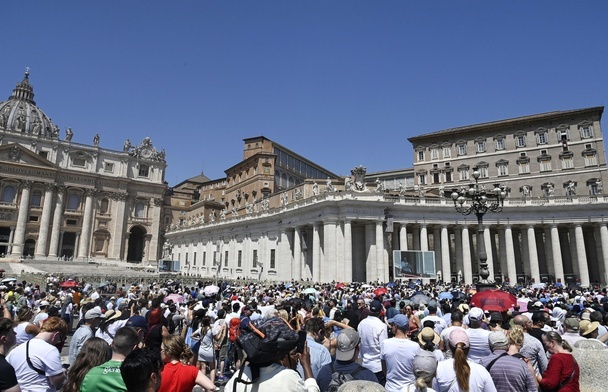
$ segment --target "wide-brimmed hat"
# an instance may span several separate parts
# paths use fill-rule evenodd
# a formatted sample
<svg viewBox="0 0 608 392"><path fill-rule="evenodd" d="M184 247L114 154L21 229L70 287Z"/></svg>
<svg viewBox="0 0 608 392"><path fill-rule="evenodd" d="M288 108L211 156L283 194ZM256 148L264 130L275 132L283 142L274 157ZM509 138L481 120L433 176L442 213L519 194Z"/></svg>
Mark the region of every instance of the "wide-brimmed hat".
<svg viewBox="0 0 608 392"><path fill-rule="evenodd" d="M595 321L592 322L588 320L583 320L579 323L580 333L582 336L586 336L590 334L594 331L597 330L600 324L599 322Z"/></svg>
<svg viewBox="0 0 608 392"><path fill-rule="evenodd" d="M433 342L433 344L437 345L440 341L440 336L435 332L433 328L427 327L426 327L422 329L418 335L418 339L420 343L424 345L428 342Z"/></svg>

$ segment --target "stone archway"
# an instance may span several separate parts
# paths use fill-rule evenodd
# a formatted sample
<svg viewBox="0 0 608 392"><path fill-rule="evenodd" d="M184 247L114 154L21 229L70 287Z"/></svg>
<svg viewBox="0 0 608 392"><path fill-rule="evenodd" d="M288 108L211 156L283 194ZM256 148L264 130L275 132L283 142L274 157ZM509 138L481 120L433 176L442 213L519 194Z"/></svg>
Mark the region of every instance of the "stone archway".
<svg viewBox="0 0 608 392"><path fill-rule="evenodd" d="M143 227L139 226L134 226L129 232L128 248L127 255L127 262L135 262L139 263L143 260L144 252L145 241L147 232Z"/></svg>

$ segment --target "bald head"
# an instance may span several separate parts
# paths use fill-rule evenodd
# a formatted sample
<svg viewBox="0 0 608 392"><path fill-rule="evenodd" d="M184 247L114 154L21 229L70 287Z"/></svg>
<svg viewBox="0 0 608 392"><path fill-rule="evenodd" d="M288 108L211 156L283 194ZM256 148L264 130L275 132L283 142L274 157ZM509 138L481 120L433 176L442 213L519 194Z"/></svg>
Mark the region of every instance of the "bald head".
<svg viewBox="0 0 608 392"><path fill-rule="evenodd" d="M521 326L526 330L527 330L531 322L529 318L527 316L523 315L518 315L514 317L513 321L515 325L517 325Z"/></svg>

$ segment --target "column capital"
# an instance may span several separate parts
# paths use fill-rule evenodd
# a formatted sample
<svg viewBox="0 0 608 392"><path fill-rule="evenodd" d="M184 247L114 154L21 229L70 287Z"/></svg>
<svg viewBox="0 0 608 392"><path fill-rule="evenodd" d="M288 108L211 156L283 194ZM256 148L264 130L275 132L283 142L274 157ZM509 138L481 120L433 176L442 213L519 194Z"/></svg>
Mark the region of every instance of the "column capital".
<svg viewBox="0 0 608 392"><path fill-rule="evenodd" d="M63 185L55 185L55 189L57 193L63 195L67 188Z"/></svg>
<svg viewBox="0 0 608 392"><path fill-rule="evenodd" d="M92 188L86 188L84 191L85 196L90 197L94 197L100 192L98 189Z"/></svg>
<svg viewBox="0 0 608 392"><path fill-rule="evenodd" d="M29 180L21 180L20 187L21 185L21 189L30 189L32 186L34 182L35 181Z"/></svg>
<svg viewBox="0 0 608 392"><path fill-rule="evenodd" d="M55 185L52 183L44 183L43 186L44 190L48 192L49 191L53 191L55 189Z"/></svg>

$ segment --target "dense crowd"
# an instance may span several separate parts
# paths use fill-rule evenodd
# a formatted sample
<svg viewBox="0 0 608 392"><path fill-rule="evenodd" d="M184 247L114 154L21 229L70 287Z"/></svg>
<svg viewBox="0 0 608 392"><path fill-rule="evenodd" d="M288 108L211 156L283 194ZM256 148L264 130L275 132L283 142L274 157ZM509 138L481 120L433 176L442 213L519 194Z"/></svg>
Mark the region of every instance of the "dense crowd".
<svg viewBox="0 0 608 392"><path fill-rule="evenodd" d="M419 282L391 283L384 285L332 283L312 286L301 282L263 285L259 283L231 282L201 282L189 287L176 282L162 285L115 287L111 295L85 282L54 283L45 287L14 281L0 287L0 301L4 317L0 319L0 391L191 391L197 385L209 392L223 385L226 391L334 391L341 390L434 391L579 391L580 369L571 349L582 344L605 350L608 339L608 299L605 289L584 289L538 285L534 287L503 288L516 295L516 303L501 307L477 305L472 286L423 285ZM68 363L63 363L60 354L70 334Z"/></svg>

